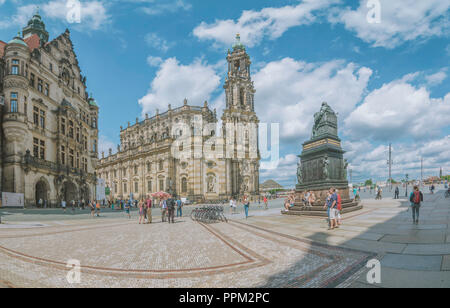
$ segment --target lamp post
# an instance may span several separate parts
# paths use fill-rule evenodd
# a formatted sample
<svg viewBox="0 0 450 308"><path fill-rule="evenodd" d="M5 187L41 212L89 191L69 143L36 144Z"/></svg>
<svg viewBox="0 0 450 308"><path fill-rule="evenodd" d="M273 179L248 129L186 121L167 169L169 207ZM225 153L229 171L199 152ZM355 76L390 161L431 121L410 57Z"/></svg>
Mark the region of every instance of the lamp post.
<svg viewBox="0 0 450 308"><path fill-rule="evenodd" d="M408 197L408 180L409 176L407 173L405 177L406 188L405 193L405 197Z"/></svg>

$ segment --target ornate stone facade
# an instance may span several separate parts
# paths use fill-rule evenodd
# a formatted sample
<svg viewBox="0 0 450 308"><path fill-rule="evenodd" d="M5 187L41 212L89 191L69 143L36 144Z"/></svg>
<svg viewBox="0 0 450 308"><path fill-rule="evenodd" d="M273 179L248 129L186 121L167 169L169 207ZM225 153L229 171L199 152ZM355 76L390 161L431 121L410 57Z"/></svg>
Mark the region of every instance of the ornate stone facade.
<svg viewBox="0 0 450 308"><path fill-rule="evenodd" d="M36 13L21 33L8 43L0 41L0 100L4 102L1 111L1 191L5 192L24 193L26 206L35 205L40 198L49 206L56 206L62 199L67 201L93 198L95 194L98 132L98 108L93 98L89 98L86 89L86 77L82 76L68 30L48 43L48 34L40 16Z"/></svg>
<svg viewBox="0 0 450 308"><path fill-rule="evenodd" d="M250 73L250 59L238 37L237 42L227 56L228 66L228 74L224 87L226 95L226 106L222 118L222 127L218 128L216 111L211 111L206 101L203 107L190 106L186 99L181 107L173 109L169 106L169 110L161 114L157 110L156 115L140 122L136 118L136 123L120 130L121 143L116 154L112 155L111 149L108 157L102 156L97 172L111 190L111 198L138 199L158 191L165 191L197 201L222 200L246 194L252 196L259 194L259 154L257 140L259 122L254 110L254 89Z"/></svg>

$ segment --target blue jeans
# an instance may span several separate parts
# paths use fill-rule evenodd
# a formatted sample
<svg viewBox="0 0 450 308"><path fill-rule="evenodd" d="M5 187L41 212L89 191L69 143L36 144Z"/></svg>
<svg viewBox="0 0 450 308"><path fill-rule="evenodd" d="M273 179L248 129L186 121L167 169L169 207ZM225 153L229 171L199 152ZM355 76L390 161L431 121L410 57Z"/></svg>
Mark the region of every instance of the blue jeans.
<svg viewBox="0 0 450 308"><path fill-rule="evenodd" d="M419 220L420 204L416 204L412 203L411 206L412 211L412 215L413 221L417 221Z"/></svg>
<svg viewBox="0 0 450 308"><path fill-rule="evenodd" d="M177 209L177 217L182 217L182 209L183 208L179 207Z"/></svg>
<svg viewBox="0 0 450 308"><path fill-rule="evenodd" d="M248 217L249 206L248 205L244 205L245 215L247 219Z"/></svg>

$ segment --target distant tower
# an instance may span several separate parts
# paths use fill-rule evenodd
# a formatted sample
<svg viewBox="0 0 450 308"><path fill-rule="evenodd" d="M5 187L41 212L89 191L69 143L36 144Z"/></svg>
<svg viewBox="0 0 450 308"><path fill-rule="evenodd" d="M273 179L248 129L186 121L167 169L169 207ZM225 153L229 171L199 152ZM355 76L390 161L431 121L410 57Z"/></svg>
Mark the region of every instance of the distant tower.
<svg viewBox="0 0 450 308"><path fill-rule="evenodd" d="M244 194L251 195L255 195L259 194L259 164L258 131L259 120L255 112L254 97L255 91L250 71L251 61L244 45L240 42L240 34L236 34L236 43L232 47L232 51L228 51L227 59L228 65L228 74L224 86L226 98L226 107L222 116L223 128L223 135L226 136L228 158L227 163L228 173L232 180L229 193L235 196ZM227 128L232 127L238 128L233 132L234 136L227 135ZM229 150L234 147L234 151ZM232 158L228 155L232 154ZM244 154L243 156L238 153Z"/></svg>
<svg viewBox="0 0 450 308"><path fill-rule="evenodd" d="M37 34L40 39L41 44L47 43L49 38L49 34L46 30L45 25L41 18L39 14L39 8L37 8L36 12L32 18L29 21L27 26L23 28L22 33L23 38L27 38L33 35L33 34Z"/></svg>

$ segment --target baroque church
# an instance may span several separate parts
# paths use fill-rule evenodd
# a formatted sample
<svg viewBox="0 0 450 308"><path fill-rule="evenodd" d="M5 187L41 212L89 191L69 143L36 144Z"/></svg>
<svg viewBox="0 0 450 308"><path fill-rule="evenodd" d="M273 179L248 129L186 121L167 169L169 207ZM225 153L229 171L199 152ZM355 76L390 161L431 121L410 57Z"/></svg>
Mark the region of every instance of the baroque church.
<svg viewBox="0 0 450 308"><path fill-rule="evenodd" d="M259 193L259 171L260 157L258 145L258 131L259 121L255 111L254 97L255 91L250 72L251 60L237 34L236 42L227 54L228 73L224 86L226 101L226 107L221 118L221 124L218 129L218 118L215 110L211 110L207 101L201 106L189 106L187 98L179 108L173 108L168 104L168 110L160 114L158 109L153 117L146 115L143 121L136 119L136 123L120 128L120 143L114 155L111 148L106 158L103 152L97 168L98 177L104 180L111 192L110 199L144 199L152 193L163 191L194 201L206 201L223 200L244 195L256 197Z"/></svg>
<svg viewBox="0 0 450 308"><path fill-rule="evenodd" d="M7 43L0 40L0 124L1 130L0 141L0 191L5 192L23 194L25 206L35 205L42 199L42 205L49 206L59 205L62 200L68 201L94 198L96 181L95 170L98 159L98 108L94 99L88 96L86 89L86 77L82 75L68 30L49 42L49 35L39 13L37 11L21 32Z"/></svg>

